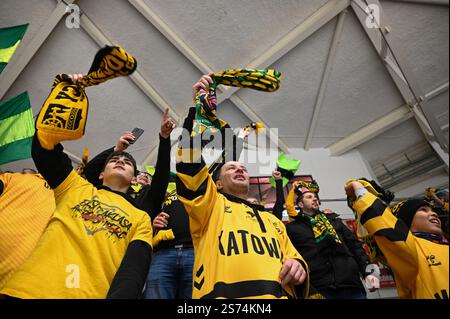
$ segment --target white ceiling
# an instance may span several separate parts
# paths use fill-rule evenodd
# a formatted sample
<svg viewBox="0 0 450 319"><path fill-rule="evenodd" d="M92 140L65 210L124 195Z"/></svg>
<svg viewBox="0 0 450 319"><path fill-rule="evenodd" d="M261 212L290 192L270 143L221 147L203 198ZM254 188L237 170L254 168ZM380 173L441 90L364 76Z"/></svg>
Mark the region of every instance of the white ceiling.
<svg viewBox="0 0 450 319"><path fill-rule="evenodd" d="M270 127L278 128L281 144L289 148L304 148L310 133L310 148L333 148L337 142L347 141L350 134L361 135L361 140L349 144L351 149L357 148L378 177L383 176L383 164L408 169L409 161L400 155L395 165L391 163L396 155L418 150L436 161L429 161L429 170L442 169L441 175L448 177L448 153L443 156L447 158L447 169L442 159L430 145L414 117L410 116L387 127L379 126L377 132L364 139L362 132L375 121L405 105L405 101L374 47L353 9L354 1L332 0L169 0L80 0L76 2L83 14L81 29L68 29L64 15L11 85L0 83L0 92L5 91L4 100L28 90L35 116L48 94L54 75L62 73L86 72L97 50L108 41L122 46L138 59L138 74L144 79L120 78L87 90L90 101L89 118L85 136L82 140L65 143L66 150L79 158L87 146L95 154L113 145L123 131L140 126L147 131L130 150L139 163L153 163L162 107L171 106L171 114L178 122L191 103L191 85L207 70L218 70L240 67L271 67L282 71L283 79L280 90L270 94L247 90L239 90L226 99L220 99L219 115L236 127L244 125L253 120L262 120ZM436 88L443 87L437 96L428 101L428 106L441 126L448 145L449 15L448 1L392 1L380 1L384 13L381 23L389 28L389 37L401 50L400 59L425 95ZM1 0L0 5L0 27L30 23L22 45L1 76L0 80L12 73L15 62L20 60L27 43L37 37L58 5L57 0ZM7 164L0 167L5 170L19 170L23 167L33 167L31 159ZM318 110L316 127L310 128L316 106ZM138 85L144 85L153 89L142 90ZM93 28L87 25L88 21L94 22Z"/></svg>

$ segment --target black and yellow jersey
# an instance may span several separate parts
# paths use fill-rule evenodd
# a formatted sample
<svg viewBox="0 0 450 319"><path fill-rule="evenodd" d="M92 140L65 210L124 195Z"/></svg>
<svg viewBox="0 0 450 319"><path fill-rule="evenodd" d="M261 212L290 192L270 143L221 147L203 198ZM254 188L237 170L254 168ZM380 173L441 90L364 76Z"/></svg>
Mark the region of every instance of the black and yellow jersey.
<svg viewBox="0 0 450 319"><path fill-rule="evenodd" d="M371 193L367 193L352 204L352 208L361 216L361 223L370 234L374 235L375 240L393 271L395 277L398 293L401 298L428 299L448 299L449 287L449 246L445 244L439 244L413 235L405 224L394 216L389 208L384 203Z"/></svg>
<svg viewBox="0 0 450 319"><path fill-rule="evenodd" d="M193 298L274 298L303 297L308 294L309 282L309 272L306 263L294 247L288 238L284 224L276 217L267 211L258 211L252 204L232 196L219 193L202 159L201 163L177 163L177 187L178 197L184 205L189 216L190 228L195 254L195 261L193 275ZM282 266L286 259L299 259L307 272L307 278L303 284L295 289L291 287L282 287L279 277Z"/></svg>

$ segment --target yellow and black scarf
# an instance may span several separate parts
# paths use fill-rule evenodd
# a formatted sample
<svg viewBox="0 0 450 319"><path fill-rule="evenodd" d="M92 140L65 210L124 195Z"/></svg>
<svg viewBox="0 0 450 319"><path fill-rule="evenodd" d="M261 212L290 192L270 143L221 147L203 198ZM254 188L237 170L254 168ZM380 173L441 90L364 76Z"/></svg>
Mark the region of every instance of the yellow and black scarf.
<svg viewBox="0 0 450 319"><path fill-rule="evenodd" d="M65 140L75 140L80 138L84 135L88 112L88 99L85 90L86 87L100 84L106 81L119 76L129 75L135 71L137 64L135 58L120 47L114 47L108 46L98 51L87 75L83 77L81 84L76 84L72 83L66 74L60 74L56 76L50 93L39 113L36 123L37 136L43 148L50 150L59 142Z"/></svg>

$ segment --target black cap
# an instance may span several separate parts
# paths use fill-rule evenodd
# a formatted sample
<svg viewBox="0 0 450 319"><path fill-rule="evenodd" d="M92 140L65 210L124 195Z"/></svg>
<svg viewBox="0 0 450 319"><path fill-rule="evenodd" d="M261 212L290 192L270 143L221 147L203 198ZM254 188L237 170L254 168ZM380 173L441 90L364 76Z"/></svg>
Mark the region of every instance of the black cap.
<svg viewBox="0 0 450 319"><path fill-rule="evenodd" d="M414 217L417 211L420 207L426 206L431 207L429 203L422 199L412 199L408 200L402 201L396 204L392 209L392 213L398 218L405 222L406 225L410 228Z"/></svg>

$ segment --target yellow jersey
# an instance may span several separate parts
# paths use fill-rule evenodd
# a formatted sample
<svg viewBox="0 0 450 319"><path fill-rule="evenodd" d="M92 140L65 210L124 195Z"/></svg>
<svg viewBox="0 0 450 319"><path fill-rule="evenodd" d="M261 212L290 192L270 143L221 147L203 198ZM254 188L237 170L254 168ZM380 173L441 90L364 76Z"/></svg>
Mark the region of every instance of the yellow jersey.
<svg viewBox="0 0 450 319"><path fill-rule="evenodd" d="M0 197L0 289L6 282L31 254L44 231L55 209L55 202L53 191L42 176L35 174L5 173L0 175L0 181L3 185L3 190Z"/></svg>
<svg viewBox="0 0 450 319"><path fill-rule="evenodd" d="M394 216L389 208L384 203L371 193L367 193L353 203L353 208L361 217L361 222L366 230L373 235L376 242L393 271L400 298L427 299L448 299L449 287L449 245L439 244L413 235L405 224Z"/></svg>
<svg viewBox="0 0 450 319"><path fill-rule="evenodd" d="M152 245L152 230L150 218L146 212L137 208L119 193L107 189L97 188L85 180L72 170L65 180L54 190L56 202L56 210L50 221L35 250L21 268L17 271L0 291L0 293L17 298L106 298L111 283L120 265L128 246L132 241L140 240Z"/></svg>
<svg viewBox="0 0 450 319"><path fill-rule="evenodd" d="M296 259L300 261L307 272L307 278L301 288L301 295L308 296L309 280L309 274L306 262L293 246L287 235L285 226L280 220L270 213L265 211L255 211L255 207L247 202L231 196L219 193L203 161L200 164L177 163L177 187L178 197L184 205L189 216L190 229L194 247L195 259L193 275L193 298L279 298L298 297L294 288L289 286L283 288L279 277L282 266L286 259Z"/></svg>

